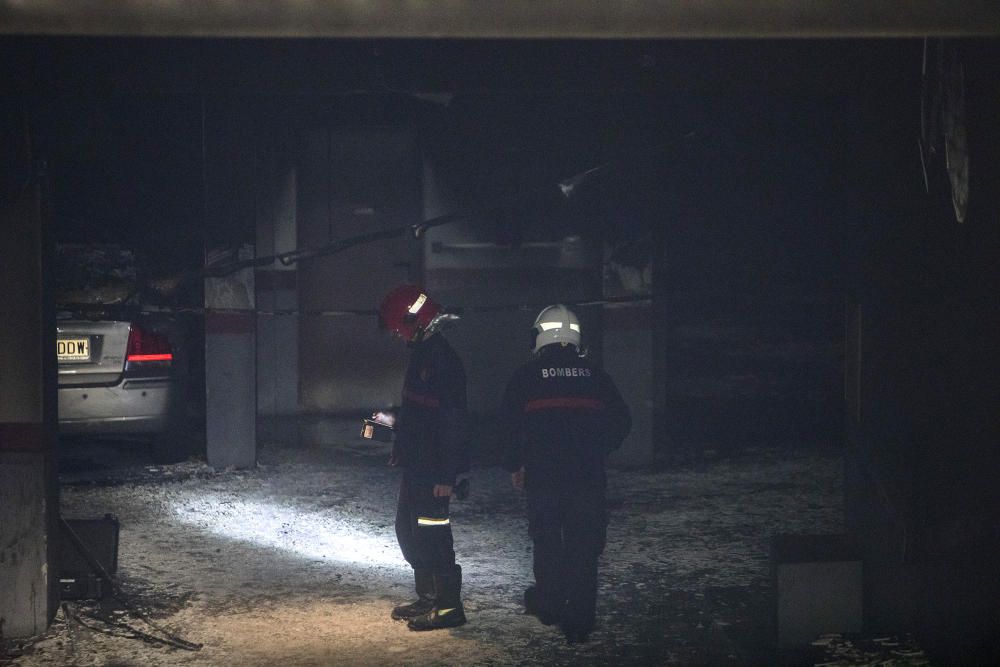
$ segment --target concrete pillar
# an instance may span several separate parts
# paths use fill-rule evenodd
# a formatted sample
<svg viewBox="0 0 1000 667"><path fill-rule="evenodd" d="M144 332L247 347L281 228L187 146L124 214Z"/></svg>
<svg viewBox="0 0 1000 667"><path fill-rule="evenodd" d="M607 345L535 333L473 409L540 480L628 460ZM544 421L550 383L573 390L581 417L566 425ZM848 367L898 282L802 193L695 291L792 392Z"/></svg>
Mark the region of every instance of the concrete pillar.
<svg viewBox="0 0 1000 667"><path fill-rule="evenodd" d="M621 466L639 466L651 463L654 457L654 384L653 333L651 305L647 302L605 305L603 311L603 335L602 356L604 369L612 376L631 411L633 423L631 432L619 450L612 455L611 464Z"/></svg>
<svg viewBox="0 0 1000 667"><path fill-rule="evenodd" d="M205 278L205 316L206 450L208 463L217 468L233 467L248 468L256 465L256 329L254 271L248 268L221 277ZM235 97L209 97L204 100L204 230L208 264L236 259L249 259L254 256L255 222L258 212L258 129L253 114L254 100Z"/></svg>
<svg viewBox="0 0 1000 667"><path fill-rule="evenodd" d="M33 189L13 204L0 211L0 248L4 254L0 266L0 319L4 324L0 328L0 637L22 637L44 632L58 605L53 556L58 512L58 490L51 458L57 425L55 394L55 327L50 308L45 308L43 281L43 230L37 189Z"/></svg>
<svg viewBox="0 0 1000 667"><path fill-rule="evenodd" d="M247 268L223 277L207 278L205 282L205 314L206 431L208 464L216 468L248 468L256 465L256 316L254 310L254 269ZM252 246L242 246L238 254L240 260L252 258Z"/></svg>

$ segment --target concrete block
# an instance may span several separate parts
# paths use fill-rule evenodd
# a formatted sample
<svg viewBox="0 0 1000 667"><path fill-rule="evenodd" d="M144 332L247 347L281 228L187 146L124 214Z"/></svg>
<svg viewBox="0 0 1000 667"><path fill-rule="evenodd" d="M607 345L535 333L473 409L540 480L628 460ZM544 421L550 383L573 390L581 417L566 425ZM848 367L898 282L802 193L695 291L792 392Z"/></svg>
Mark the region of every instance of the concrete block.
<svg viewBox="0 0 1000 667"><path fill-rule="evenodd" d="M772 543L772 569L776 598L776 621L777 649L782 652L804 649L822 633L861 633L863 620L863 579L862 562L856 555L847 537L836 535L783 535L775 537Z"/></svg>

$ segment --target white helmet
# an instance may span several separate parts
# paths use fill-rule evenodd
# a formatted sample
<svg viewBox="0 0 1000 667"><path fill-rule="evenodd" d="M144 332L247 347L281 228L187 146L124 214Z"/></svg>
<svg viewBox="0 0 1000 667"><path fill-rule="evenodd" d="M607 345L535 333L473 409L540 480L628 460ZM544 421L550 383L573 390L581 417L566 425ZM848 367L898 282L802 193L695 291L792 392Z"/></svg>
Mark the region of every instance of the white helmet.
<svg viewBox="0 0 1000 667"><path fill-rule="evenodd" d="M574 345L579 351L581 343L581 329L577 316L565 306L561 304L545 307L538 315L532 328L533 340L533 351L537 352L543 347L556 343Z"/></svg>

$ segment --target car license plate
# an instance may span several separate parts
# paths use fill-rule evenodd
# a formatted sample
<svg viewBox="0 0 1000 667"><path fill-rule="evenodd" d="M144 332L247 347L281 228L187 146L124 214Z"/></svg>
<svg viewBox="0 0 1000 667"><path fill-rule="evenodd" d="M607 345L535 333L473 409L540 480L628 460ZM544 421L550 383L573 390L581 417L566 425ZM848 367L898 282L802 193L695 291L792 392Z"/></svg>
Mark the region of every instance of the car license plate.
<svg viewBox="0 0 1000 667"><path fill-rule="evenodd" d="M57 340L57 357L59 361L90 361L91 348L89 338L75 338L73 339L61 339Z"/></svg>

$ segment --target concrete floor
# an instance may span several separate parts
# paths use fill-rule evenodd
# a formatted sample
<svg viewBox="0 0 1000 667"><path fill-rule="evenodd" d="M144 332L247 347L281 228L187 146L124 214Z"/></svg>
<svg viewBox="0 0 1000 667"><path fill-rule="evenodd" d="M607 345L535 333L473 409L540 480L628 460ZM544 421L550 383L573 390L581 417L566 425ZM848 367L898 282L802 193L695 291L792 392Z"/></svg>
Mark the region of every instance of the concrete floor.
<svg viewBox="0 0 1000 667"><path fill-rule="evenodd" d="M773 662L773 603L768 547L771 536L783 533L835 533L843 530L840 451L824 449L746 451L736 457L681 468L611 472L609 486L611 506L607 548L602 558L598 626L588 645L567 646L559 632L522 613L521 594L532 578L523 497L510 487L507 474L483 460L471 473L472 497L453 505L456 551L465 571L464 599L470 623L453 630L415 634L387 617L391 606L410 595L411 576L396 547L392 524L399 471L386 467L387 446L357 439L355 420L299 421L295 436L278 445L270 432L260 449L260 467L252 471L213 470L197 459L169 466L152 466L146 450L132 443L77 442L62 452L62 513L72 519L115 514L121 522L118 578L133 605L162 629L204 646L195 652L119 636L129 632L91 619L102 614L153 635L161 634L112 601L68 604L45 636L7 645L10 665L113 665L539 664L759 664Z"/></svg>

